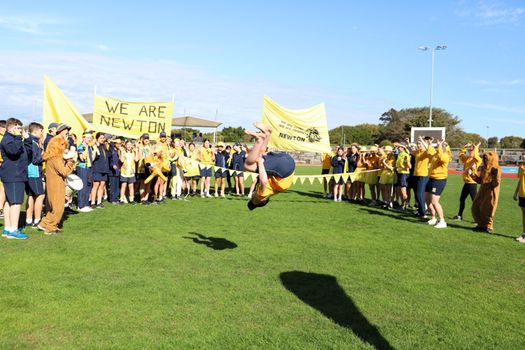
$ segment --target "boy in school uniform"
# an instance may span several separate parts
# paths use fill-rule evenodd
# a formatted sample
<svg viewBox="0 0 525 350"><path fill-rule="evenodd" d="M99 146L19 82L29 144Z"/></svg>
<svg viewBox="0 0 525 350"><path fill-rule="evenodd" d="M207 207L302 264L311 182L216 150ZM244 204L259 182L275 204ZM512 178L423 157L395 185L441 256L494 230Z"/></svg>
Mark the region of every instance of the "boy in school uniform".
<svg viewBox="0 0 525 350"><path fill-rule="evenodd" d="M259 183L254 194L248 203L248 207L251 211L256 208L265 206L269 201L270 197L278 193L283 192L292 185L295 168L295 163L292 157L285 153L278 153L270 152L265 154L272 130L269 127L261 123L256 123L255 127L261 131L257 132L246 131L247 134L253 136L256 140L254 145L247 157L245 163L245 170L259 173L258 179Z"/></svg>
<svg viewBox="0 0 525 350"><path fill-rule="evenodd" d="M27 182L28 176L27 171L28 159L22 139L22 122L14 118L9 118L6 123L6 132L0 143L0 152L2 156L3 163L0 169L0 177L4 185L4 189L6 197L6 202L4 205L4 228L2 236L12 239L26 239L29 237L18 228L20 212L20 207L24 200L25 183Z"/></svg>
<svg viewBox="0 0 525 350"><path fill-rule="evenodd" d="M35 229L40 222L45 194L43 182L43 175L42 170L43 160L42 156L43 150L43 145L42 141L43 135L43 125L34 122L29 125L29 135L24 141L24 145L28 158L28 181L26 185L27 200L26 215L26 226L31 226Z"/></svg>
<svg viewBox="0 0 525 350"><path fill-rule="evenodd" d="M3 209L5 202L5 193L2 181L0 179L0 218L4 218ZM6 121L4 120L0 120L0 143L6 131ZM0 155L0 167L2 166L3 160L1 154Z"/></svg>
<svg viewBox="0 0 525 350"><path fill-rule="evenodd" d="M525 243L525 164L521 164L519 168L518 175L519 180L515 191L513 197L514 200L518 201L518 204L521 210L522 216L522 234L515 239L520 243Z"/></svg>
<svg viewBox="0 0 525 350"><path fill-rule="evenodd" d="M77 147L78 157L78 164L76 170L77 175L80 177L83 183L83 188L78 193L78 212L90 212L94 210L90 206L90 201L89 199L92 188L93 179L91 166L93 162L93 150L92 146L93 138L93 130L87 130L83 132L82 143Z"/></svg>
<svg viewBox="0 0 525 350"><path fill-rule="evenodd" d="M48 132L46 135L43 145L44 150L46 149L48 144L52 138L56 135L57 131L57 127L60 125L57 123L53 122L48 125Z"/></svg>

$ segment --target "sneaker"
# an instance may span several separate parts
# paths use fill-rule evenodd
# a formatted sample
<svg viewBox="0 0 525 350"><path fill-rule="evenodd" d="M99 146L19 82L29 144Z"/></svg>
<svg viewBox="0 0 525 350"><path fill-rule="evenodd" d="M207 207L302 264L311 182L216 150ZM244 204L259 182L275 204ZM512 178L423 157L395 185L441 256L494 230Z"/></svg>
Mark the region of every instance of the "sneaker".
<svg viewBox="0 0 525 350"><path fill-rule="evenodd" d="M522 236L517 237L516 240L517 242L521 243L525 243L525 236L522 235Z"/></svg>
<svg viewBox="0 0 525 350"><path fill-rule="evenodd" d="M436 218L434 218L430 219L427 223L427 224L432 226L436 225L438 221L437 220Z"/></svg>
<svg viewBox="0 0 525 350"><path fill-rule="evenodd" d="M218 192L215 192L214 195L215 198L219 197L219 196Z"/></svg>
<svg viewBox="0 0 525 350"><path fill-rule="evenodd" d="M456 216L455 217L454 215L453 220L458 221L462 221L462 216L458 215Z"/></svg>
<svg viewBox="0 0 525 350"><path fill-rule="evenodd" d="M128 203L131 205L135 205L138 203L135 201L129 201Z"/></svg>
<svg viewBox="0 0 525 350"><path fill-rule="evenodd" d="M447 225L445 221L443 220L442 220L438 222L434 227L439 229L442 228L447 228Z"/></svg>
<svg viewBox="0 0 525 350"><path fill-rule="evenodd" d="M212 197L208 192L206 195L207 198L212 198Z"/></svg>
<svg viewBox="0 0 525 350"><path fill-rule="evenodd" d="M24 232L17 230L16 231L8 233L6 237L9 239L27 239L28 237Z"/></svg>
<svg viewBox="0 0 525 350"><path fill-rule="evenodd" d="M97 204L95 207L96 209L100 209L104 208L104 205L101 203Z"/></svg>
<svg viewBox="0 0 525 350"><path fill-rule="evenodd" d="M87 206L84 207L79 209L78 211L84 213L91 212L94 210L91 207Z"/></svg>
<svg viewBox="0 0 525 350"><path fill-rule="evenodd" d="M9 233L9 231L5 230L3 230L2 235L2 237L7 237L7 236Z"/></svg>
<svg viewBox="0 0 525 350"><path fill-rule="evenodd" d="M250 199L252 198L252 193L250 193L246 196Z"/></svg>
<svg viewBox="0 0 525 350"><path fill-rule="evenodd" d="M30 227L34 228L37 228L40 223L40 221L36 221L38 222L33 222L32 226Z"/></svg>
<svg viewBox="0 0 525 350"><path fill-rule="evenodd" d="M222 192L220 196L223 198L225 198L226 197L224 192Z"/></svg>
<svg viewBox="0 0 525 350"><path fill-rule="evenodd" d="M149 205L150 204L149 201L145 200L141 201L141 204L144 205Z"/></svg>

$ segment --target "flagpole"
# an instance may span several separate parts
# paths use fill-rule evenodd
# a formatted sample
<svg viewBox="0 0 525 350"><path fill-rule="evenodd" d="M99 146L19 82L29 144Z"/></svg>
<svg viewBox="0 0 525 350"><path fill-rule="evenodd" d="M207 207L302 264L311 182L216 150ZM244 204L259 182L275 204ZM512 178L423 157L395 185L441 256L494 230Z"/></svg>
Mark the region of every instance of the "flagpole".
<svg viewBox="0 0 525 350"><path fill-rule="evenodd" d="M214 132L214 146L216 143L216 137L217 127L216 125ZM217 119L218 111L218 107L216 110L214 121L218 120Z"/></svg>

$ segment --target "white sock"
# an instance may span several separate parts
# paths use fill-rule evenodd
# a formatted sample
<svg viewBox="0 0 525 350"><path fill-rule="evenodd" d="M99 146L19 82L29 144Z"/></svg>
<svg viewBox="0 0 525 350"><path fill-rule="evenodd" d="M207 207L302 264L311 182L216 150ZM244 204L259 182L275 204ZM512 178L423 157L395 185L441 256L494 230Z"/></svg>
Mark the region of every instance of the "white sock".
<svg viewBox="0 0 525 350"><path fill-rule="evenodd" d="M33 223L33 221L27 221L26 219L26 225L32 225Z"/></svg>

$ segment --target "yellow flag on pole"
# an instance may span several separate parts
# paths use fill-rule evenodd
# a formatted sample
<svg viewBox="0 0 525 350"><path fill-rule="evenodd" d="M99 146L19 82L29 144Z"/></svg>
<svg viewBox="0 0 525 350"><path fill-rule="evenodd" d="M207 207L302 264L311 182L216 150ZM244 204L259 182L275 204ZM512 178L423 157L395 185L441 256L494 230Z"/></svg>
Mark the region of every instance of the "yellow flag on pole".
<svg viewBox="0 0 525 350"><path fill-rule="evenodd" d="M85 129L89 127L89 125L85 118L80 114L72 103L50 78L44 75L44 87L43 110L43 122L45 129L51 122L60 123L64 123L71 127L71 132L73 133L79 138L81 137Z"/></svg>
<svg viewBox="0 0 525 350"><path fill-rule="evenodd" d="M273 131L268 145L282 150L302 151L322 153L330 153L331 149L329 139L325 108L324 103L305 109L295 110L288 109L280 106L266 95L263 99L263 123L271 127Z"/></svg>

